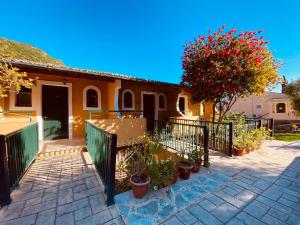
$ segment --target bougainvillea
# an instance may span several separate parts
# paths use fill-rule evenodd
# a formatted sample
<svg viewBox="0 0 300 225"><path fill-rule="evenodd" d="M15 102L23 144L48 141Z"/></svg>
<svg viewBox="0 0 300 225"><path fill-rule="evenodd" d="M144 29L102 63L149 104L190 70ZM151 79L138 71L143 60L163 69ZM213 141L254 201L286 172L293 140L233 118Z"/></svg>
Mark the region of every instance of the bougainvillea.
<svg viewBox="0 0 300 225"><path fill-rule="evenodd" d="M280 64L272 55L267 46L268 42L263 39L262 31L254 31L238 32L235 28L225 32L224 26L213 33L211 32L206 36L201 36L186 44L182 60L183 73L182 78L182 84L190 89L192 96L191 102L201 102L202 100L211 101L219 108L221 114L225 114L232 106L238 97L246 96L252 94L258 94L263 93L267 86L273 85L278 81L279 77L278 71Z"/></svg>

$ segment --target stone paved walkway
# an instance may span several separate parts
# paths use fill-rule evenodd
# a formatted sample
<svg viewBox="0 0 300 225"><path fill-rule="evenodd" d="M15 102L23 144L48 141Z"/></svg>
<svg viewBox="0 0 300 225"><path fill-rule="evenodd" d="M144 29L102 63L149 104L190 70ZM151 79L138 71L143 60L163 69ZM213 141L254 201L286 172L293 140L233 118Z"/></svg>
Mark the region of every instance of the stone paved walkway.
<svg viewBox="0 0 300 225"><path fill-rule="evenodd" d="M12 192L12 202L10 205L0 209L0 225L27 225L31 224L40 225L51 225L96 224L124 224L120 218L115 206L107 207L104 200L103 187L96 174L93 166L91 166L87 153L76 152L54 157L45 157L37 160L32 166L21 182L19 188Z"/></svg>
<svg viewBox="0 0 300 225"><path fill-rule="evenodd" d="M244 224L255 225L281 225L285 224L296 225L300 225L300 140L291 144L283 144L282 142L270 141L263 146L260 150L243 157L237 157L230 159L226 157L216 155L211 157L211 171L219 171L233 178L218 190L210 193L196 203L179 212L163 223L166 225L200 224L215 225L227 224L230 225L240 225Z"/></svg>

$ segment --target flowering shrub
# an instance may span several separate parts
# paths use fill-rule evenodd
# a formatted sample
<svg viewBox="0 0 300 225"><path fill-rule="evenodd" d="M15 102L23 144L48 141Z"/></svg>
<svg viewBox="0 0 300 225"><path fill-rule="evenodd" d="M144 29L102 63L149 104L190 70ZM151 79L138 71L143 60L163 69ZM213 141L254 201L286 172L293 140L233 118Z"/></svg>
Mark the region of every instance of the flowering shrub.
<svg viewBox="0 0 300 225"><path fill-rule="evenodd" d="M232 106L238 97L245 96L256 93L263 93L266 87L275 84L279 78L278 71L280 64L272 55L267 46L268 42L263 39L262 31L253 31L239 32L235 29L224 32L225 26L212 33L211 32L206 36L199 36L192 41L186 44L182 58L183 75L182 76L182 84L188 87L192 96L192 102L201 102L202 100L211 101L219 108L220 115L219 122L221 122L225 114Z"/></svg>

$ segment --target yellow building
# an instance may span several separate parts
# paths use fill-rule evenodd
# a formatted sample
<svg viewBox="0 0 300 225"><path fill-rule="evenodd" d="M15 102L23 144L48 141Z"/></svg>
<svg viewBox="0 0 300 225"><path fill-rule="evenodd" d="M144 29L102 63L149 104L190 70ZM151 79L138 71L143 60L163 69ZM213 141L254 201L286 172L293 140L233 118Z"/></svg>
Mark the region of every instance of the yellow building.
<svg viewBox="0 0 300 225"><path fill-rule="evenodd" d="M171 115L186 117L197 116L210 117L211 109L210 104L198 104L192 105L189 100L191 95L180 86L180 85L144 79L118 74L73 68L59 65L51 65L21 61L15 61L11 64L26 72L34 81L33 89L22 89L18 95L12 90L7 98L0 100L0 111L4 111L15 112L10 114L3 114L2 119L19 121L20 119L14 113L27 115L31 110L32 119L38 122L39 132L39 139L44 140L70 138L83 138L85 135L85 121L88 119L110 119L122 118L126 111L134 112L140 117L145 118L148 129L151 129L152 121L157 120L166 120Z"/></svg>

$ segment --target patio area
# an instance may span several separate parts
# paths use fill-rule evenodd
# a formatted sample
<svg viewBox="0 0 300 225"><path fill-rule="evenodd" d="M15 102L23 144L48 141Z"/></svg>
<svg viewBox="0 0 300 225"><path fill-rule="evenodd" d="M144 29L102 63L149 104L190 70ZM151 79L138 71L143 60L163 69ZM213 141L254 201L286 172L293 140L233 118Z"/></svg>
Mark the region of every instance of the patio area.
<svg viewBox="0 0 300 225"><path fill-rule="evenodd" d="M242 157L228 157L216 152L210 152L211 167L207 169L202 168L202 171L198 174L194 174L190 180L177 182L168 193L164 189L148 194L143 200L133 199L131 191L116 196L116 202L123 219L126 224L163 224L168 225L199 224L215 225L216 224L230 224L235 225L244 224L255 225L268 224L272 225L277 224L288 224L293 225L300 224L300 141L291 144L275 141L268 141L263 144L260 150Z"/></svg>
<svg viewBox="0 0 300 225"><path fill-rule="evenodd" d="M86 152L71 152L50 157L45 156L37 159L20 183L19 187L12 192L12 203L0 209L0 225L7 225L16 224L20 225L35 224L61 224L65 225L72 224L135 224L164 224L169 225L174 224L178 225L187 224L227 224L231 225L248 224L254 225L267 224L288 224L293 225L300 224L300 141L288 144L278 141L268 141L262 145L261 149L244 156L231 158L215 152L210 153L211 168L203 169L199 174L194 174L190 180L177 182L168 194L165 188L151 193L141 200L131 199L131 191L116 196L116 206L107 207L105 203L103 188Z"/></svg>

